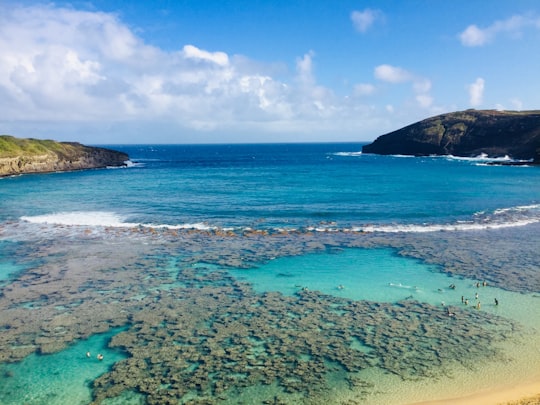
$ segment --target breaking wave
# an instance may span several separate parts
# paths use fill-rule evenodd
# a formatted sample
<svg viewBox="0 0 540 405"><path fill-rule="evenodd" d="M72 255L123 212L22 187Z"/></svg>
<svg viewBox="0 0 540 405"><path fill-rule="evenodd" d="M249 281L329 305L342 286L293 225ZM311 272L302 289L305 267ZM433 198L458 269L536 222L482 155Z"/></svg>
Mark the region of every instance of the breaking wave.
<svg viewBox="0 0 540 405"><path fill-rule="evenodd" d="M173 229L187 229L208 230L216 228L203 223L189 223L176 225L143 223L133 222L127 222L127 217L118 214L113 212L93 211L83 211L79 212L64 212L51 214L32 216L22 216L21 220L29 223L68 226L106 227L117 228L131 228L138 227L160 229L160 228Z"/></svg>
<svg viewBox="0 0 540 405"><path fill-rule="evenodd" d="M353 157L361 156L362 154L361 150L356 152L339 152L331 153L336 156Z"/></svg>
<svg viewBox="0 0 540 405"><path fill-rule="evenodd" d="M491 212L477 212L468 220L451 223L395 224L370 224L343 226L335 222L325 223L305 227L273 228L267 230L279 232L288 231L324 232L395 233L419 233L449 231L471 231L517 227L524 226L540 222L540 204L527 205L498 209ZM64 212L44 215L30 216L24 216L20 218L24 222L36 224L44 224L60 226L75 226L118 228L144 228L178 230L216 231L220 230L253 231L252 227L236 227L226 228L218 226L213 226L205 222L200 222L176 224L169 224L130 222L127 217L113 212L88 211L86 212Z"/></svg>

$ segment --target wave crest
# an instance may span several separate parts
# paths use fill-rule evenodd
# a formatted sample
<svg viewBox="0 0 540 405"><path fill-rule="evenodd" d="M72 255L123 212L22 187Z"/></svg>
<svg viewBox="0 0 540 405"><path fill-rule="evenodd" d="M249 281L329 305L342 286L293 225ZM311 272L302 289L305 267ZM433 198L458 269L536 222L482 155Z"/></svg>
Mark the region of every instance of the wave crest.
<svg viewBox="0 0 540 405"><path fill-rule="evenodd" d="M454 223L412 224L381 224L357 225L345 227L339 226L336 222L324 223L303 228L291 228L287 231L295 231L303 229L308 232L357 232L362 233L366 232L373 233L377 232L386 233L420 233L446 231L471 231L506 228L524 226L540 222L540 204L527 205L497 209L491 212L479 212L474 214L471 220L463 221L458 221ZM177 224L160 224L129 222L126 217L113 212L93 211L85 212L64 212L33 216L22 216L21 220L28 223L67 226L75 226L119 228L144 228L178 230L227 231L231 230L243 232L254 231L251 227L238 227L228 228L210 225L205 222L200 222ZM283 228L274 228L267 231L283 232L288 230Z"/></svg>

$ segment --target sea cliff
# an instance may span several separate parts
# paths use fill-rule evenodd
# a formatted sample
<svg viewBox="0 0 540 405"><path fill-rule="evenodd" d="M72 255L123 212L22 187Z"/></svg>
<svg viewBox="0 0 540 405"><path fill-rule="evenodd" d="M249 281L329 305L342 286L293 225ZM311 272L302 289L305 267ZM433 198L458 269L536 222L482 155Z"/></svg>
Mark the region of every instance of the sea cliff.
<svg viewBox="0 0 540 405"><path fill-rule="evenodd" d="M115 167L124 166L129 159L128 154L104 148L86 146L78 143L70 142L58 142L50 140L24 139L6 135L0 135L0 177L13 175L33 173L42 173L62 171L69 171L100 168L111 166Z"/></svg>
<svg viewBox="0 0 540 405"><path fill-rule="evenodd" d="M388 155L393 154L398 154L419 156L432 155L450 155L470 157L485 154L491 157L509 156L514 159L525 160L533 160L535 164L540 164L540 110L519 112L511 111L479 110L468 110L444 114L429 118L384 135L380 136L372 143L363 147L363 152Z"/></svg>

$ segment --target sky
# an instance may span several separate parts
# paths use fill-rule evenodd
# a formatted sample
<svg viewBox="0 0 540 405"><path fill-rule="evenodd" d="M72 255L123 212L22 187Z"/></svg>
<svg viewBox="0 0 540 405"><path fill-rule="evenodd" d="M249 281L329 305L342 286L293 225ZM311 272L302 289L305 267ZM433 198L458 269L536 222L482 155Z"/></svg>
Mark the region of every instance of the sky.
<svg viewBox="0 0 540 405"><path fill-rule="evenodd" d="M540 2L536 0L228 0L110 0L66 1L0 0L0 134L93 144L172 143L347 142L368 142L379 136L434 115L467 109L540 110Z"/></svg>

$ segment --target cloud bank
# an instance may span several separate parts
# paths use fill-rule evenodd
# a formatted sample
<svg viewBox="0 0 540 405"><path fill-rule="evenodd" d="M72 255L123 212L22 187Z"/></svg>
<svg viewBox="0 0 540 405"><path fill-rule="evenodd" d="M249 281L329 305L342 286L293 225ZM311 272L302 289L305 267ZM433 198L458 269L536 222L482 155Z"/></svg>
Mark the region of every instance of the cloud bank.
<svg viewBox="0 0 540 405"><path fill-rule="evenodd" d="M261 134L268 134L274 141L317 140L317 134L339 135L339 139L371 139L394 127L388 119L388 112L395 113L395 108L384 103L378 108L368 101L377 95L379 86L369 82L351 85L348 95L338 95L332 90L316 82L316 53L310 50L296 59L294 68L285 80L273 77L273 65L265 65L241 55L232 55L187 44L175 51L167 51L147 44L114 14L55 7L51 5L28 7L10 7L0 6L0 126L19 136L40 136L39 130L52 132L51 137L57 137L56 131L63 128L67 131L84 128L93 131L114 134L129 132L145 134L168 131L177 137L166 141L188 142L209 141L203 133L248 134L254 138L243 137L240 141L261 140ZM378 65L374 71L374 78L384 84L410 83L418 114L421 109L432 108L433 100L430 94L431 82L402 68L389 65ZM376 12L366 10L354 15L359 28L367 30L377 16ZM28 133L12 132L20 128L27 129ZM182 136L187 133L196 134L189 139ZM118 142L130 142L124 135ZM109 138L95 141L108 142Z"/></svg>

